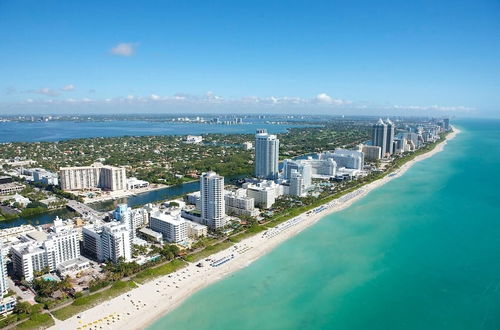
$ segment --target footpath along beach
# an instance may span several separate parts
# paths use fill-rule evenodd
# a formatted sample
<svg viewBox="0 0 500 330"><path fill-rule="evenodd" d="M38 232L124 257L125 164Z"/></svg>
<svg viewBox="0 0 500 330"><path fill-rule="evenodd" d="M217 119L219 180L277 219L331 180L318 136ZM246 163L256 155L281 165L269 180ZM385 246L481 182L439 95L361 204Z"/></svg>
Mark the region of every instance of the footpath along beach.
<svg viewBox="0 0 500 330"><path fill-rule="evenodd" d="M306 213L300 215L264 232L243 240L234 246L210 256L210 261L203 261L203 267L199 267L192 263L176 272L150 281L126 293L105 302L70 318L64 321L55 320L55 325L50 329L143 329L176 307L192 294L201 289L250 264L255 260L267 253L283 242L315 223L326 215L343 210L366 195L371 191L402 175L416 163L430 157L443 150L447 142L455 137L460 131L454 127L454 131L432 150L416 157L382 179L375 181Z"/></svg>

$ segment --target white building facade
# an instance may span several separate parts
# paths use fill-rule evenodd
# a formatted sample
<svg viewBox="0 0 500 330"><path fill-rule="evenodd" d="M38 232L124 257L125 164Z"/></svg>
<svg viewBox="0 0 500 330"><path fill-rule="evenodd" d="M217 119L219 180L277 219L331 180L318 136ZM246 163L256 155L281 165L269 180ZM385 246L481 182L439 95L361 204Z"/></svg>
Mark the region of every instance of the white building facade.
<svg viewBox="0 0 500 330"><path fill-rule="evenodd" d="M130 235L130 228L127 224L119 222L110 222L110 223L90 225L83 228L82 232L83 236L83 247L84 253L90 257L99 261L99 262L110 261L117 264L120 260L129 261L132 259L132 249Z"/></svg>
<svg viewBox="0 0 500 330"><path fill-rule="evenodd" d="M150 222L150 227L153 231L157 232L162 233L164 239L171 243L180 243L186 240L188 236L188 225L186 221L182 219L178 211L167 214L157 211L151 215Z"/></svg>
<svg viewBox="0 0 500 330"><path fill-rule="evenodd" d="M272 135L268 134L266 130L258 130L255 139L255 177L263 179L269 179L273 180L278 178L279 144L279 139L277 139L276 135Z"/></svg>
<svg viewBox="0 0 500 330"><path fill-rule="evenodd" d="M212 172L203 173L200 178L201 206L201 216L203 223L212 229L218 229L224 227L226 224L225 203L224 198L224 177L216 174L215 172L211 171Z"/></svg>
<svg viewBox="0 0 500 330"><path fill-rule="evenodd" d="M13 265L15 273L19 276L24 278L30 282L34 277L34 272L40 271L44 269L51 271L55 271L60 264L69 261L74 260L80 257L80 247L78 237L79 235L77 229L59 228L56 227L56 231L48 235L46 240L40 242L33 240L28 240L25 242L17 244L11 247Z"/></svg>
<svg viewBox="0 0 500 330"><path fill-rule="evenodd" d="M260 213L255 207L255 199L247 196L247 190L242 188L235 191L226 191L224 197L225 201L226 213L228 214L239 215L256 216Z"/></svg>
<svg viewBox="0 0 500 330"><path fill-rule="evenodd" d="M126 177L125 168L104 165L100 163L95 163L90 166L76 167L62 167L59 174L61 189L66 191L77 190L94 189L99 188L114 191L126 189Z"/></svg>

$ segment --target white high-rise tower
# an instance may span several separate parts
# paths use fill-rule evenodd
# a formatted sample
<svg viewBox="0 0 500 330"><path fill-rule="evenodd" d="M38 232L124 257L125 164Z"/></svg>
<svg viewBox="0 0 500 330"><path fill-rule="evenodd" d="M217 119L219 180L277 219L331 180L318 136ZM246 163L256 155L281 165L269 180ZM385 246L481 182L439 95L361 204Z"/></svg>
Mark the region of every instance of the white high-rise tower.
<svg viewBox="0 0 500 330"><path fill-rule="evenodd" d="M279 144L279 139L277 139L276 135L272 135L268 134L266 130L262 129L257 131L255 138L255 175L257 178L268 179L277 179L278 177Z"/></svg>
<svg viewBox="0 0 500 330"><path fill-rule="evenodd" d="M4 248L3 246L3 242L0 241L0 298L1 298L6 294L8 290L7 279L7 271L6 260L5 260L7 252Z"/></svg>
<svg viewBox="0 0 500 330"><path fill-rule="evenodd" d="M201 213L202 221L212 229L217 229L225 226L225 212L224 189L224 177L219 175L212 171L205 173L203 173L200 179L201 203Z"/></svg>

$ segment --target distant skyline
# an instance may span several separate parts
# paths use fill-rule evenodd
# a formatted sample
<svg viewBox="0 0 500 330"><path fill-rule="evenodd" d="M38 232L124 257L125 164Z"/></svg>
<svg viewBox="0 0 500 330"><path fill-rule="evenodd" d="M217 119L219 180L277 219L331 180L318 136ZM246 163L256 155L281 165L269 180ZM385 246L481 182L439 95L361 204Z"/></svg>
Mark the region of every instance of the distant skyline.
<svg viewBox="0 0 500 330"><path fill-rule="evenodd" d="M500 1L490 1L182 1L0 1L0 114L85 113L263 113L373 115L422 115L476 117L500 117Z"/></svg>

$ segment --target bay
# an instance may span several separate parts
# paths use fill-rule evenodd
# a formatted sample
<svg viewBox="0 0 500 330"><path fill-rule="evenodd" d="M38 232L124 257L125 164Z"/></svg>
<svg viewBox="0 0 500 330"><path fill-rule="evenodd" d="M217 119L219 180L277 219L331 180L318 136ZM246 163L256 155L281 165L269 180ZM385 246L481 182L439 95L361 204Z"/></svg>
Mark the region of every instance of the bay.
<svg viewBox="0 0 500 330"><path fill-rule="evenodd" d="M198 135L211 133L232 134L254 134L257 129L266 129L271 133L284 133L289 127L302 127L311 125L265 123L267 122L256 119L252 122L235 125L169 122L130 120L96 121L62 121L34 122L0 122L0 143L13 142L51 142L79 138L102 137L133 136L172 135Z"/></svg>

